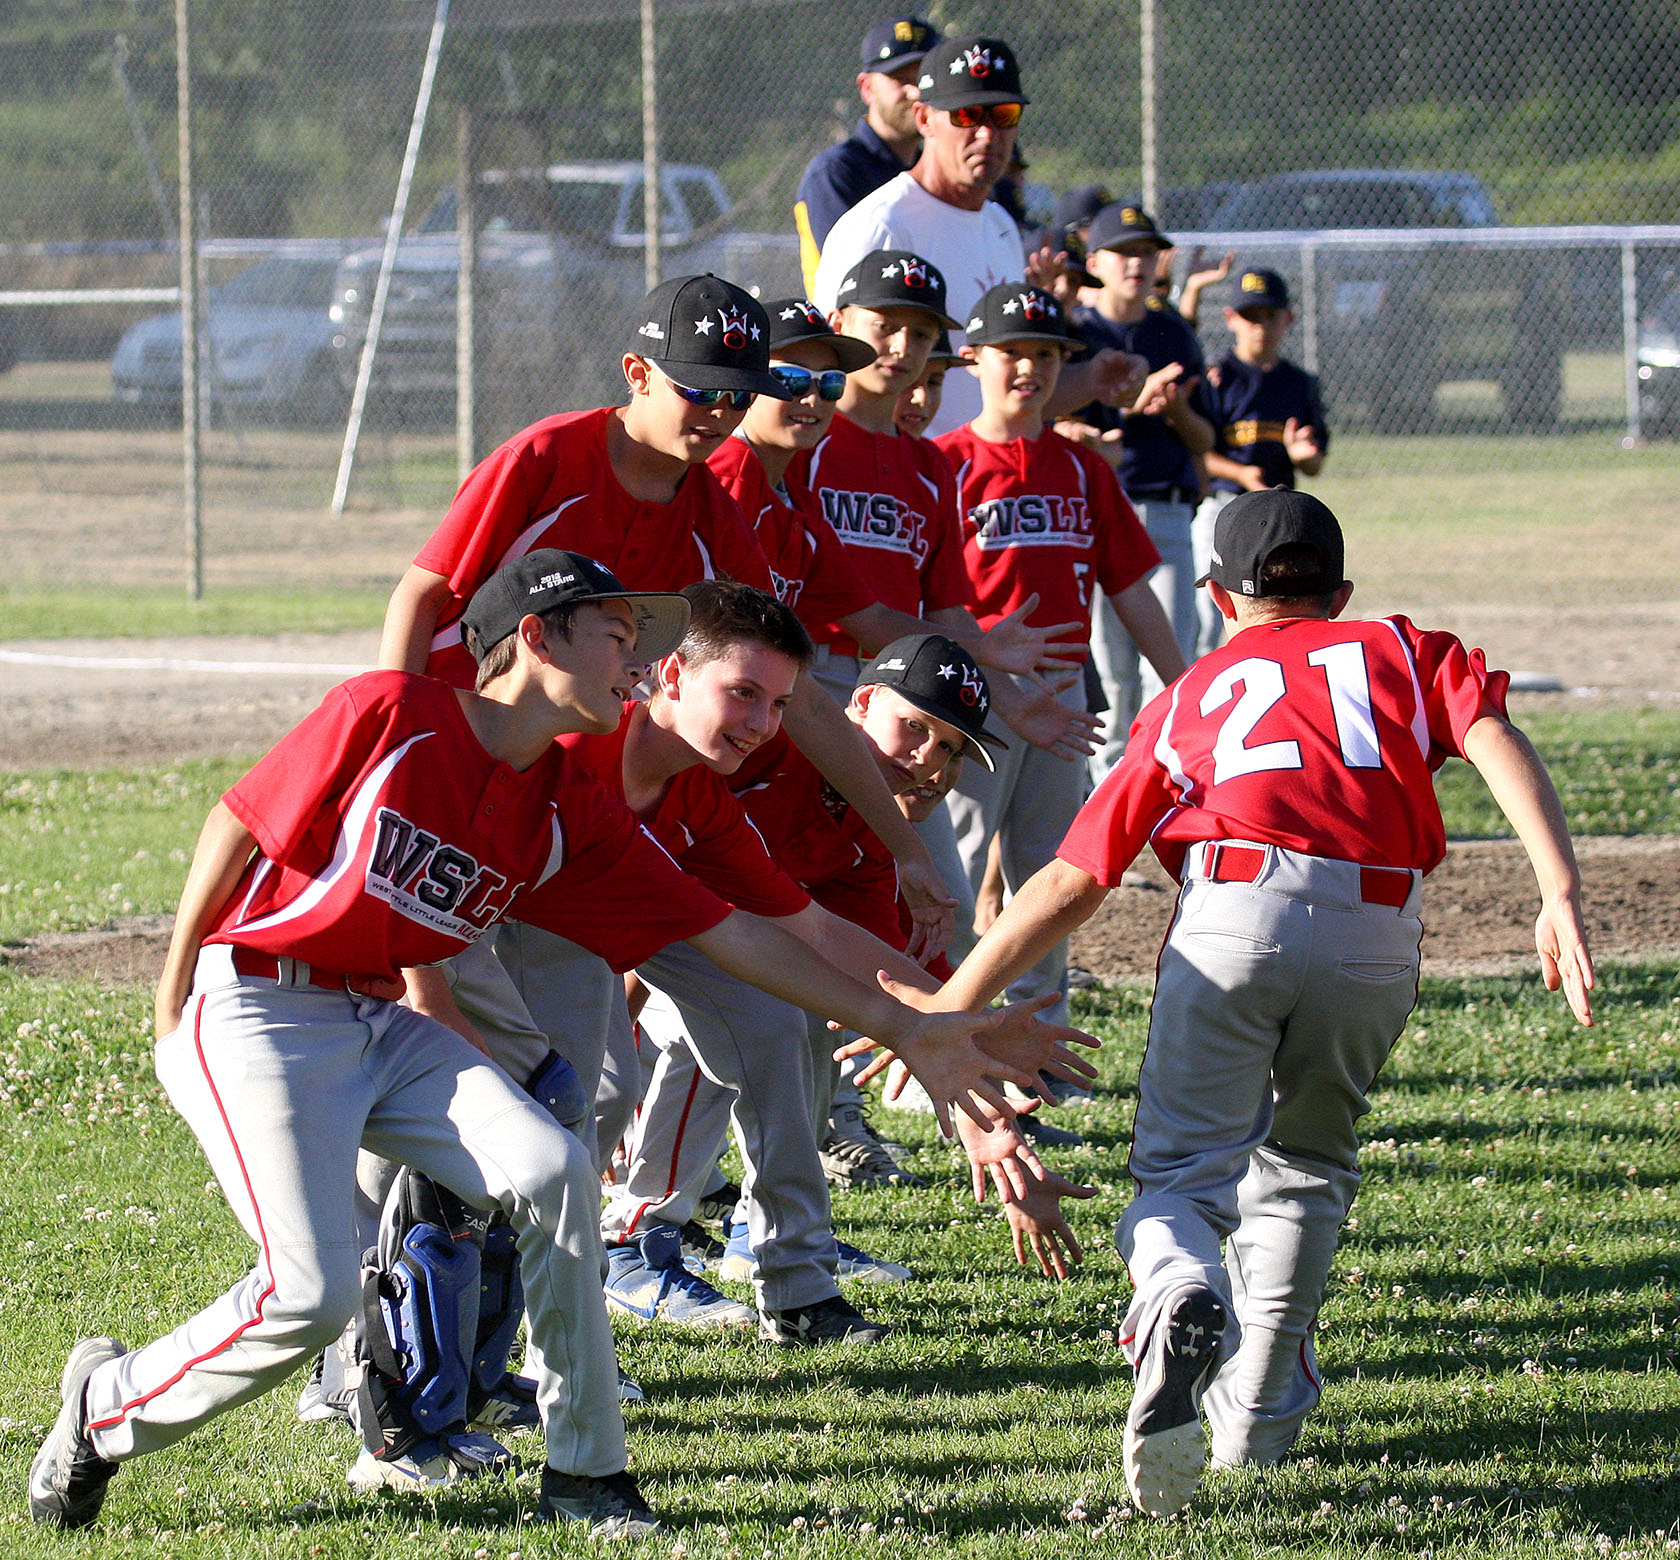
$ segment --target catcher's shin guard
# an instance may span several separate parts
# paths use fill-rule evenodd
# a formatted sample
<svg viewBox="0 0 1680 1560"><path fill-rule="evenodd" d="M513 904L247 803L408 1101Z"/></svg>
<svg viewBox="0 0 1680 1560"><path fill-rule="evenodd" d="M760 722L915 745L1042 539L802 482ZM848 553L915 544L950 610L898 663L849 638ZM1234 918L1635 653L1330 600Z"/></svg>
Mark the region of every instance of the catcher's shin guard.
<svg viewBox="0 0 1680 1560"><path fill-rule="evenodd" d="M422 1441L465 1429L468 1414L469 1368L478 1338L478 1298L487 1218L423 1175L406 1168L400 1172L385 1205L378 1247L364 1256L363 1303L359 1323L361 1361L354 1416L368 1450L381 1458L401 1457Z"/></svg>

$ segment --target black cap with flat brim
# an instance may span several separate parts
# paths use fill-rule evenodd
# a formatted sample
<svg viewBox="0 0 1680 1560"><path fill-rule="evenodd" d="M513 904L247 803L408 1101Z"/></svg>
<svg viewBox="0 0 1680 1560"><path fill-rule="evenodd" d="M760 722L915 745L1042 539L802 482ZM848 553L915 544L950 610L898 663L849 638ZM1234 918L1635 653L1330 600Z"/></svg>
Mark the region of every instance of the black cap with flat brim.
<svg viewBox="0 0 1680 1560"><path fill-rule="evenodd" d="M870 29L862 41L860 56L861 69L865 72L891 73L920 60L941 40L938 30L926 19L912 14L880 22Z"/></svg>
<svg viewBox="0 0 1680 1560"><path fill-rule="evenodd" d="M1018 64L1012 48L1000 38L980 36L946 38L925 56L918 82L919 99L933 109L947 109L1003 103L1029 103L1022 87Z"/></svg>
<svg viewBox="0 0 1680 1560"><path fill-rule="evenodd" d="M1007 748L1007 744L985 730L990 704L990 689L984 672L963 647L941 634L904 635L883 648L859 676L859 686L874 684L889 687L926 714L956 727L967 740L965 750L991 772L996 767L988 747Z"/></svg>
<svg viewBox="0 0 1680 1560"><path fill-rule="evenodd" d="M1005 282L992 287L980 298L965 328L966 343L971 346L1023 340L1039 340L1055 342L1071 348L1082 345L1082 340L1067 322L1060 303L1045 289L1021 282Z"/></svg>
<svg viewBox="0 0 1680 1560"><path fill-rule="evenodd" d="M773 358L779 348L814 341L830 348L835 354L837 367L848 374L871 365L878 355L873 347L859 339L835 332L821 310L807 298L788 298L771 301L764 306L768 317L770 354Z"/></svg>
<svg viewBox="0 0 1680 1560"><path fill-rule="evenodd" d="M1115 203L1100 209L1092 219L1086 245L1089 253L1135 243L1146 243L1158 251L1174 247L1171 239L1161 231L1151 216L1138 205Z"/></svg>
<svg viewBox="0 0 1680 1560"><path fill-rule="evenodd" d="M693 390L745 390L779 399L789 399L786 389L769 372L769 323L759 302L744 290L710 273L671 279L649 293L638 310L627 350L644 358L681 387Z"/></svg>
<svg viewBox="0 0 1680 1560"><path fill-rule="evenodd" d="M514 633L526 615L539 615L558 607L593 602L622 601L628 606L637 630L637 654L648 663L659 660L676 649L687 631L690 612L689 600L677 593L632 592L607 567L583 555L550 548L533 551L501 568L473 595L462 618L463 639L476 660L482 661L491 648Z"/></svg>

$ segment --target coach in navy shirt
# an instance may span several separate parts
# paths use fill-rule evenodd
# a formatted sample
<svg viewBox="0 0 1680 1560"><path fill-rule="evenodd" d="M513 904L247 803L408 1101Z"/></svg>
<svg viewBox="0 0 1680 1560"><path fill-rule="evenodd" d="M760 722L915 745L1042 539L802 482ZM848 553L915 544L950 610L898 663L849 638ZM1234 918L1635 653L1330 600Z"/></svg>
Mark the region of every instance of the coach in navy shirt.
<svg viewBox="0 0 1680 1560"><path fill-rule="evenodd" d="M904 171L916 161L921 144L914 117L919 71L924 56L941 40L938 32L928 21L913 15L878 23L863 40L857 86L866 111L851 137L822 151L808 164L797 192L795 216L807 293L811 292L821 248L837 218L863 198Z"/></svg>

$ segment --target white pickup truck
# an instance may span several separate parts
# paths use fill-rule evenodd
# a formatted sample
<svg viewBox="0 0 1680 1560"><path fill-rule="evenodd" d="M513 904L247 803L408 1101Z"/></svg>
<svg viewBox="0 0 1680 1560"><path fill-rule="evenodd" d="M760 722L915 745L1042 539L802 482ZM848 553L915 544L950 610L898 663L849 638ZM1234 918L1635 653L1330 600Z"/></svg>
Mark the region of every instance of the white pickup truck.
<svg viewBox="0 0 1680 1560"><path fill-rule="evenodd" d="M529 169L485 170L477 178L481 391L501 432L552 411L613 401L623 392L619 363L644 286L644 177L639 161L582 161ZM371 382L375 404L407 414L442 415L455 392L458 251L455 189L444 189L398 251ZM660 168L662 273L669 276L712 271L769 298L802 291L795 235L738 231L731 223L732 201L715 169L673 162ZM353 384L381 259L379 246L350 253L339 267L331 309L341 377Z"/></svg>

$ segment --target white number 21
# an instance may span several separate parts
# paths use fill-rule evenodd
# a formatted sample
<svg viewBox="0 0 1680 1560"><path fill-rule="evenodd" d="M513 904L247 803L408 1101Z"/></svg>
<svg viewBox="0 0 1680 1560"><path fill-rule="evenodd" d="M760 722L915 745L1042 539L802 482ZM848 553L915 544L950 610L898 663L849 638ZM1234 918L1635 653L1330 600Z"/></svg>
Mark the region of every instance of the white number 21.
<svg viewBox="0 0 1680 1560"><path fill-rule="evenodd" d="M1244 690L1221 725L1212 749L1215 784L1245 774L1302 768L1299 744L1291 739L1248 745L1247 740L1261 720L1286 694L1284 668L1276 661L1253 656L1227 667L1210 685L1200 701L1200 713L1206 717L1230 701L1239 682ZM1342 759L1349 768L1381 768L1382 760L1371 703L1369 681L1363 645L1356 641L1327 646L1310 654L1307 661L1324 672Z"/></svg>

